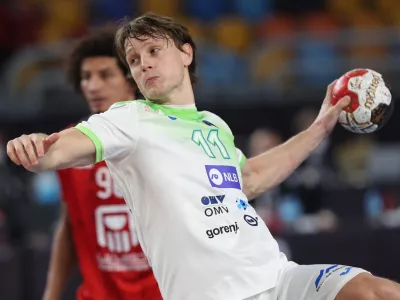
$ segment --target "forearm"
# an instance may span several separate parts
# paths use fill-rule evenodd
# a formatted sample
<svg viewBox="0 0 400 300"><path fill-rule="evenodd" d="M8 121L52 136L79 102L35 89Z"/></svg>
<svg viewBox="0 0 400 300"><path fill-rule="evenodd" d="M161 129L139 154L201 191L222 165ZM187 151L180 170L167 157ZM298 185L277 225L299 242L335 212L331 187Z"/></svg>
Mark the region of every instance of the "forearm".
<svg viewBox="0 0 400 300"><path fill-rule="evenodd" d="M31 165L30 168L28 168L29 171L37 173L42 171L51 169L51 165L54 164L55 164L54 155L53 154L49 154L44 157L39 159L38 162L39 163L35 165ZM45 139L50 135L42 133L37 133L37 136L44 140Z"/></svg>
<svg viewBox="0 0 400 300"><path fill-rule="evenodd" d="M91 164L95 161L95 155L96 153L94 144L86 135L74 128L71 128L58 133L59 139L48 148L43 156L38 159L38 163L30 166L28 170L36 173L51 170L58 170L68 168L85 166Z"/></svg>
<svg viewBox="0 0 400 300"><path fill-rule="evenodd" d="M58 152L56 148L57 146L57 142L44 156L38 159L38 163L34 165L32 165L28 168L27 169L32 172L39 173L44 171L55 170L60 169L61 162L59 157L58 156Z"/></svg>
<svg viewBox="0 0 400 300"><path fill-rule="evenodd" d="M60 299L67 282L73 269L76 266L77 262L76 254L74 249L71 230L68 223L60 223L57 228L52 249L52 252L49 269L47 277L47 281L43 300L58 300Z"/></svg>
<svg viewBox="0 0 400 300"><path fill-rule="evenodd" d="M266 191L280 184L301 164L320 143L324 139L326 130L321 126L317 122L306 130L293 137L285 143L270 150L256 157L250 159L246 162L248 170L248 176L244 178L246 194L249 199L255 198Z"/></svg>

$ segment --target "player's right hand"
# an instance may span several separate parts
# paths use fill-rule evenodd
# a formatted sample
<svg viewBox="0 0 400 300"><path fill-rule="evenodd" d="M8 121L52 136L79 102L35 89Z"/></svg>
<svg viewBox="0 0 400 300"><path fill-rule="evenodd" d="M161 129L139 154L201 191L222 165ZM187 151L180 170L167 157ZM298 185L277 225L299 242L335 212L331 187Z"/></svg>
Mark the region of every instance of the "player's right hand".
<svg viewBox="0 0 400 300"><path fill-rule="evenodd" d="M12 140L7 143L7 153L10 158L14 163L18 165L23 165L27 169L33 166L38 164L38 160L46 154L51 146L61 137L57 132L49 136L45 134L37 133L36 134L24 135L21 136Z"/></svg>

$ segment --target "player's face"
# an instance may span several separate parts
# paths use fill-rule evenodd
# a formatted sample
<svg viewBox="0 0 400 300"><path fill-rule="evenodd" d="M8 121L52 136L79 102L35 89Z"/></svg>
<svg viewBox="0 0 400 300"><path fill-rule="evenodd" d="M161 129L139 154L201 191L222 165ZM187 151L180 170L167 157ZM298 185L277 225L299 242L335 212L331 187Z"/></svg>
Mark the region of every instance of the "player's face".
<svg viewBox="0 0 400 300"><path fill-rule="evenodd" d="M192 60L192 53L190 45L184 44L182 52L177 48L172 40L148 38L143 40L139 40L131 38L126 40L125 46L126 54L126 59L129 65L132 76L144 96L148 99L158 103L166 103L172 98L172 94L183 89L184 84L190 84L188 68Z"/></svg>
<svg viewBox="0 0 400 300"><path fill-rule="evenodd" d="M104 56L85 58L81 66L81 89L85 98L88 103L92 113L98 113L106 111L113 104L120 101L133 100L134 94L134 87L129 82L119 67L116 58Z"/></svg>

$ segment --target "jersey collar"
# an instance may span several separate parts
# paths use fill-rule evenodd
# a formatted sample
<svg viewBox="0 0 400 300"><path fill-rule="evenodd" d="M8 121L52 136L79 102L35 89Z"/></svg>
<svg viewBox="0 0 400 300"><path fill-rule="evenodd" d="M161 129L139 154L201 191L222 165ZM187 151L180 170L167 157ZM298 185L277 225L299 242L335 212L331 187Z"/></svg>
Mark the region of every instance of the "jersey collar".
<svg viewBox="0 0 400 300"><path fill-rule="evenodd" d="M172 116L180 119L191 120L197 120L201 119L201 116L197 109L195 105L186 106L178 106L158 105L146 100L135 100L137 101L147 105L148 106L154 111L157 112L160 110L164 115L168 116Z"/></svg>

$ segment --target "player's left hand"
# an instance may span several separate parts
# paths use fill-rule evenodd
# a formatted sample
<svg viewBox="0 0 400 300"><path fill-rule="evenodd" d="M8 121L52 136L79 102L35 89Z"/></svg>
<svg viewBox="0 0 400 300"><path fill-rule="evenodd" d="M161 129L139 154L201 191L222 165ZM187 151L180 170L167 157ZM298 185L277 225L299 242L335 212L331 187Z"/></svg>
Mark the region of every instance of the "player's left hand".
<svg viewBox="0 0 400 300"><path fill-rule="evenodd" d="M347 106L350 104L351 98L348 96L343 97L338 101L336 105L332 105L332 91L335 84L336 80L328 85L326 95L321 107L319 114L314 123L315 124L322 128L324 136L328 136L331 133L338 120L340 112Z"/></svg>

